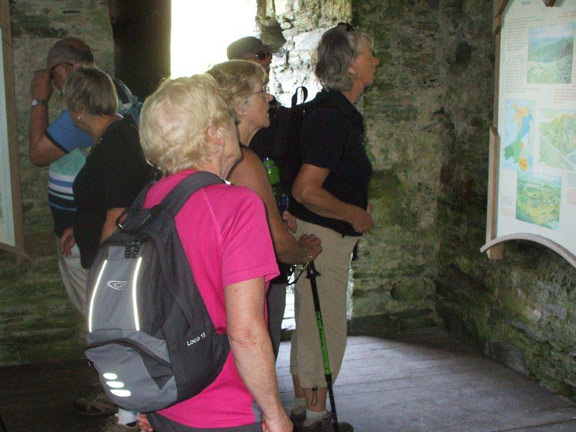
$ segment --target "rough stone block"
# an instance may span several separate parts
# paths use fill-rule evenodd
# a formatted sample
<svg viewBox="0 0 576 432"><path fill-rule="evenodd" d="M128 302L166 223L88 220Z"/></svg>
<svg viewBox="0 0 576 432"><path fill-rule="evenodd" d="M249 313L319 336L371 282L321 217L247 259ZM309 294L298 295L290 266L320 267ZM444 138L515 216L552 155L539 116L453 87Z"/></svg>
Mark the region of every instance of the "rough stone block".
<svg viewBox="0 0 576 432"><path fill-rule="evenodd" d="M434 283L430 279L424 278L415 278L402 278L394 283L391 293L392 298L398 301L407 302L416 302L425 300L434 293L435 289Z"/></svg>

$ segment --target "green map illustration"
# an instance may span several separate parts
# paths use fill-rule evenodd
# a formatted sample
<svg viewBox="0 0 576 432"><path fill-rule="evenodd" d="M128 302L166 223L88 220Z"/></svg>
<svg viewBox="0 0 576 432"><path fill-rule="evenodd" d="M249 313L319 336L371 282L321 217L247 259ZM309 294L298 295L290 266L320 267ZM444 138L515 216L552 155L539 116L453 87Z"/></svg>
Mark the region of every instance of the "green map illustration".
<svg viewBox="0 0 576 432"><path fill-rule="evenodd" d="M507 100L505 104L506 127L503 136L503 141L504 147L503 151L504 169L525 172L532 168L533 164L533 147L531 137L533 119L534 101L514 100Z"/></svg>
<svg viewBox="0 0 576 432"><path fill-rule="evenodd" d="M542 112L542 120L540 124L540 148L538 160L549 167L560 169L576 170L576 112L562 111L546 110Z"/></svg>
<svg viewBox="0 0 576 432"><path fill-rule="evenodd" d="M529 173L519 173L517 181L516 218L519 220L555 230L559 230L561 196L561 178L559 177Z"/></svg>

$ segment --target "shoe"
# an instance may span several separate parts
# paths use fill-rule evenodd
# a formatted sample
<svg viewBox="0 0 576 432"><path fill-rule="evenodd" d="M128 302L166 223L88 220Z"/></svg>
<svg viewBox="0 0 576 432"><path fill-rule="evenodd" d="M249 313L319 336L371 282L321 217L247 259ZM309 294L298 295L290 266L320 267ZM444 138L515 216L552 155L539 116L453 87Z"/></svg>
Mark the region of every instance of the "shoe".
<svg viewBox="0 0 576 432"><path fill-rule="evenodd" d="M73 410L78 414L85 416L108 416L117 413L117 406L112 403L106 396L104 393L97 393L85 398L81 398L73 401L72 406Z"/></svg>
<svg viewBox="0 0 576 432"><path fill-rule="evenodd" d="M118 424L118 415L116 414L111 417L101 432L140 432L138 421L131 423L128 425Z"/></svg>
<svg viewBox="0 0 576 432"><path fill-rule="evenodd" d="M332 420L331 413L329 412L323 419L319 420L308 426L301 425L298 429L299 432L333 432L335 431ZM354 430L352 426L348 423L344 422L338 422L338 426L339 432L353 432Z"/></svg>
<svg viewBox="0 0 576 432"><path fill-rule="evenodd" d="M294 425L295 426L296 430L300 430L302 428L303 424L306 419L306 413L305 411L300 414L296 414L292 412L290 414L290 419Z"/></svg>

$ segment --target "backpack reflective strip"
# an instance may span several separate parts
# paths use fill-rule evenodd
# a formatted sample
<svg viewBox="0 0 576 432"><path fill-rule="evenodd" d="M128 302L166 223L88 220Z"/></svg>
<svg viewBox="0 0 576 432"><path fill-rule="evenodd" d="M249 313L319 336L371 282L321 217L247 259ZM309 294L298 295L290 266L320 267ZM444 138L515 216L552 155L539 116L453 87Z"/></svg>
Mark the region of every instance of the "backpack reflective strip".
<svg viewBox="0 0 576 432"><path fill-rule="evenodd" d="M101 278L108 262L107 258L103 264L100 271L95 284L93 293L92 297L90 301L89 312L89 317L88 322L89 328L89 332L92 332L92 324L93 306L99 286Z"/></svg>
<svg viewBox="0 0 576 432"><path fill-rule="evenodd" d="M119 397L129 397L133 394L128 390L123 389L121 390L111 389L110 392L115 395Z"/></svg>
<svg viewBox="0 0 576 432"><path fill-rule="evenodd" d="M123 382L119 381L106 381L106 383L109 387L114 388L123 388L125 384Z"/></svg>
<svg viewBox="0 0 576 432"><path fill-rule="evenodd" d="M142 255L137 260L133 276L133 284L132 295L134 315L134 319L135 327L136 331L140 331L140 326L138 309L137 298L138 279L140 266L142 262Z"/></svg>

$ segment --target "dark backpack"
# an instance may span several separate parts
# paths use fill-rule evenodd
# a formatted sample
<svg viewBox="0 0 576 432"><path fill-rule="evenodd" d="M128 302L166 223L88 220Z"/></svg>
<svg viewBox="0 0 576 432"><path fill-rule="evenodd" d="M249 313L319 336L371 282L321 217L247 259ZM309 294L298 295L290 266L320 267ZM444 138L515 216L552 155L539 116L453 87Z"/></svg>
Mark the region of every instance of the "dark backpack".
<svg viewBox="0 0 576 432"><path fill-rule="evenodd" d="M307 102L308 91L305 86L300 86L296 90L291 99L291 105L290 109L278 110L274 133L269 156L275 161L278 166L280 173L280 178L283 188L288 194L290 203L293 199L292 192L292 187L303 162L303 154L301 146L301 133L302 127L305 117L318 108L331 108L338 109L317 98ZM298 101L300 94L302 100L300 104Z"/></svg>
<svg viewBox="0 0 576 432"><path fill-rule="evenodd" d="M189 175L167 195L161 203L151 208L142 209L148 186L136 198L132 209L126 210L127 219L122 222L117 221L119 228L101 245L88 277L89 313L86 355L98 372L101 383L109 399L122 408L144 412L159 410L194 396L211 384L221 371L229 352L229 343L226 335L217 333L193 278L189 263L176 230L174 218L193 193L201 187L223 182L218 176L203 171Z"/></svg>
<svg viewBox="0 0 576 432"><path fill-rule="evenodd" d="M250 148L262 159L267 158L272 159L278 167L283 191L290 193L291 186L299 168L300 151L299 147L301 124L305 113L315 105L311 102L305 103L308 92L304 86L299 86L292 97L291 107L287 108L281 105L274 99L270 104L270 126L258 131L250 143ZM302 103L297 104L299 93L302 97Z"/></svg>

